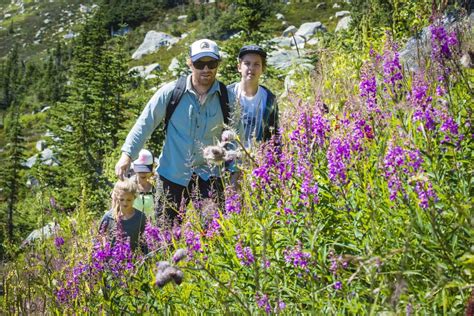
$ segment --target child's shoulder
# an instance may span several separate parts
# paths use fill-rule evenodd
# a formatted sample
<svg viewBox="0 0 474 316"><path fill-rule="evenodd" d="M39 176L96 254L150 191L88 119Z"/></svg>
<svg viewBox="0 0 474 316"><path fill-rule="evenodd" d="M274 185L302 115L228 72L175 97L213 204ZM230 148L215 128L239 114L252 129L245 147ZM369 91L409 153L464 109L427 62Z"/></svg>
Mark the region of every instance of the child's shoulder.
<svg viewBox="0 0 474 316"><path fill-rule="evenodd" d="M133 215L130 219L136 220L140 220L142 217L146 217L146 215L141 211L134 207L133 210L134 210L134 214Z"/></svg>
<svg viewBox="0 0 474 316"><path fill-rule="evenodd" d="M111 219L113 219L113 211L114 210L110 209L108 210L104 213L104 214L102 218L102 220Z"/></svg>

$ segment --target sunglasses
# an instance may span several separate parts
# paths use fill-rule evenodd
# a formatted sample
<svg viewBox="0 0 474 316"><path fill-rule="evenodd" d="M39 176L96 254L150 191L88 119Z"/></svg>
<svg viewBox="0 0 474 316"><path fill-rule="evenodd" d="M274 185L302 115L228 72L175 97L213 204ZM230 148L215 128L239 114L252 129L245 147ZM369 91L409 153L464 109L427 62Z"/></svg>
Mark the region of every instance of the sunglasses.
<svg viewBox="0 0 474 316"><path fill-rule="evenodd" d="M202 61L198 60L198 61L193 62L194 69L195 68L199 70L203 70L207 65L208 69L214 69L218 67L219 61L218 60Z"/></svg>

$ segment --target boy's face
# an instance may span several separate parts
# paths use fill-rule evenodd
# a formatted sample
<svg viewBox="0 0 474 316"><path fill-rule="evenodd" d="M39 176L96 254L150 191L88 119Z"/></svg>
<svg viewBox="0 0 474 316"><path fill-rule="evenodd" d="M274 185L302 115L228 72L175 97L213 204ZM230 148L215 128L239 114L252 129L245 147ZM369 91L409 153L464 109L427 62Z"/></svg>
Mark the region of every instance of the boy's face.
<svg viewBox="0 0 474 316"><path fill-rule="evenodd" d="M127 213L125 212L130 212L133 208L133 204L135 197L135 195L131 193L122 191L119 191L115 193L116 202L117 201L118 203L121 211Z"/></svg>
<svg viewBox="0 0 474 316"><path fill-rule="evenodd" d="M259 79L263 72L263 61L261 56L253 53L243 55L238 65L238 70L241 75L242 79L245 81L258 83Z"/></svg>

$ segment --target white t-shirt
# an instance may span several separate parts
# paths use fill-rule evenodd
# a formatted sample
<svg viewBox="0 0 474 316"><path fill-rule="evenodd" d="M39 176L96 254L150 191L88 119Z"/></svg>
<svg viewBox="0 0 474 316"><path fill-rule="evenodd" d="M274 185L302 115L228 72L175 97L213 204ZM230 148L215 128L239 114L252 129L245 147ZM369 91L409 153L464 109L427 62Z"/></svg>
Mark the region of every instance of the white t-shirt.
<svg viewBox="0 0 474 316"><path fill-rule="evenodd" d="M244 145L246 148L250 148L257 134L261 127L262 123L262 118L267 98L267 92L263 88L259 86L256 94L252 97L248 97L243 95L240 90L240 85L236 83L235 88L235 93L240 103L241 107Z"/></svg>

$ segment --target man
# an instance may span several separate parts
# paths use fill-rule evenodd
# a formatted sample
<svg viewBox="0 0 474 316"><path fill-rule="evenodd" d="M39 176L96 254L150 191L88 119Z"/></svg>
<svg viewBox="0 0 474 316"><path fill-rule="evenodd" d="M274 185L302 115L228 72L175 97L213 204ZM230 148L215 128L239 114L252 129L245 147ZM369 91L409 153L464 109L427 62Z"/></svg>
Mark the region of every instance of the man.
<svg viewBox="0 0 474 316"><path fill-rule="evenodd" d="M191 75L187 76L185 89L173 113L167 122L165 142L159 160L157 171L160 177L165 195L164 203L159 206L158 213L164 213L172 222L176 217L180 208L188 204L191 192L198 191L198 199L206 198L215 193L221 202L223 198L223 190L218 167L210 167L203 158L203 148L213 145L215 141L221 138L221 134L224 127L224 117L220 94L219 83L215 78L220 60L219 48L215 42L207 39L195 41L190 47L190 56L187 63L191 70ZM116 165L115 170L117 176L122 179L132 160L136 158L141 148L157 126L164 121L167 107L178 81L174 81L165 85L157 91L149 101L132 129L129 133L122 148L122 155Z"/></svg>
<svg viewBox="0 0 474 316"><path fill-rule="evenodd" d="M241 81L227 86L229 93L235 94L237 101L237 106L240 106L240 111L242 115L241 134L246 148L251 148L255 141L259 142L269 140L273 134L278 133L278 109L275 95L265 87L259 84L259 80L266 67L266 60L267 54L260 46L254 45L246 45L240 49L238 57L238 70L241 75Z"/></svg>

